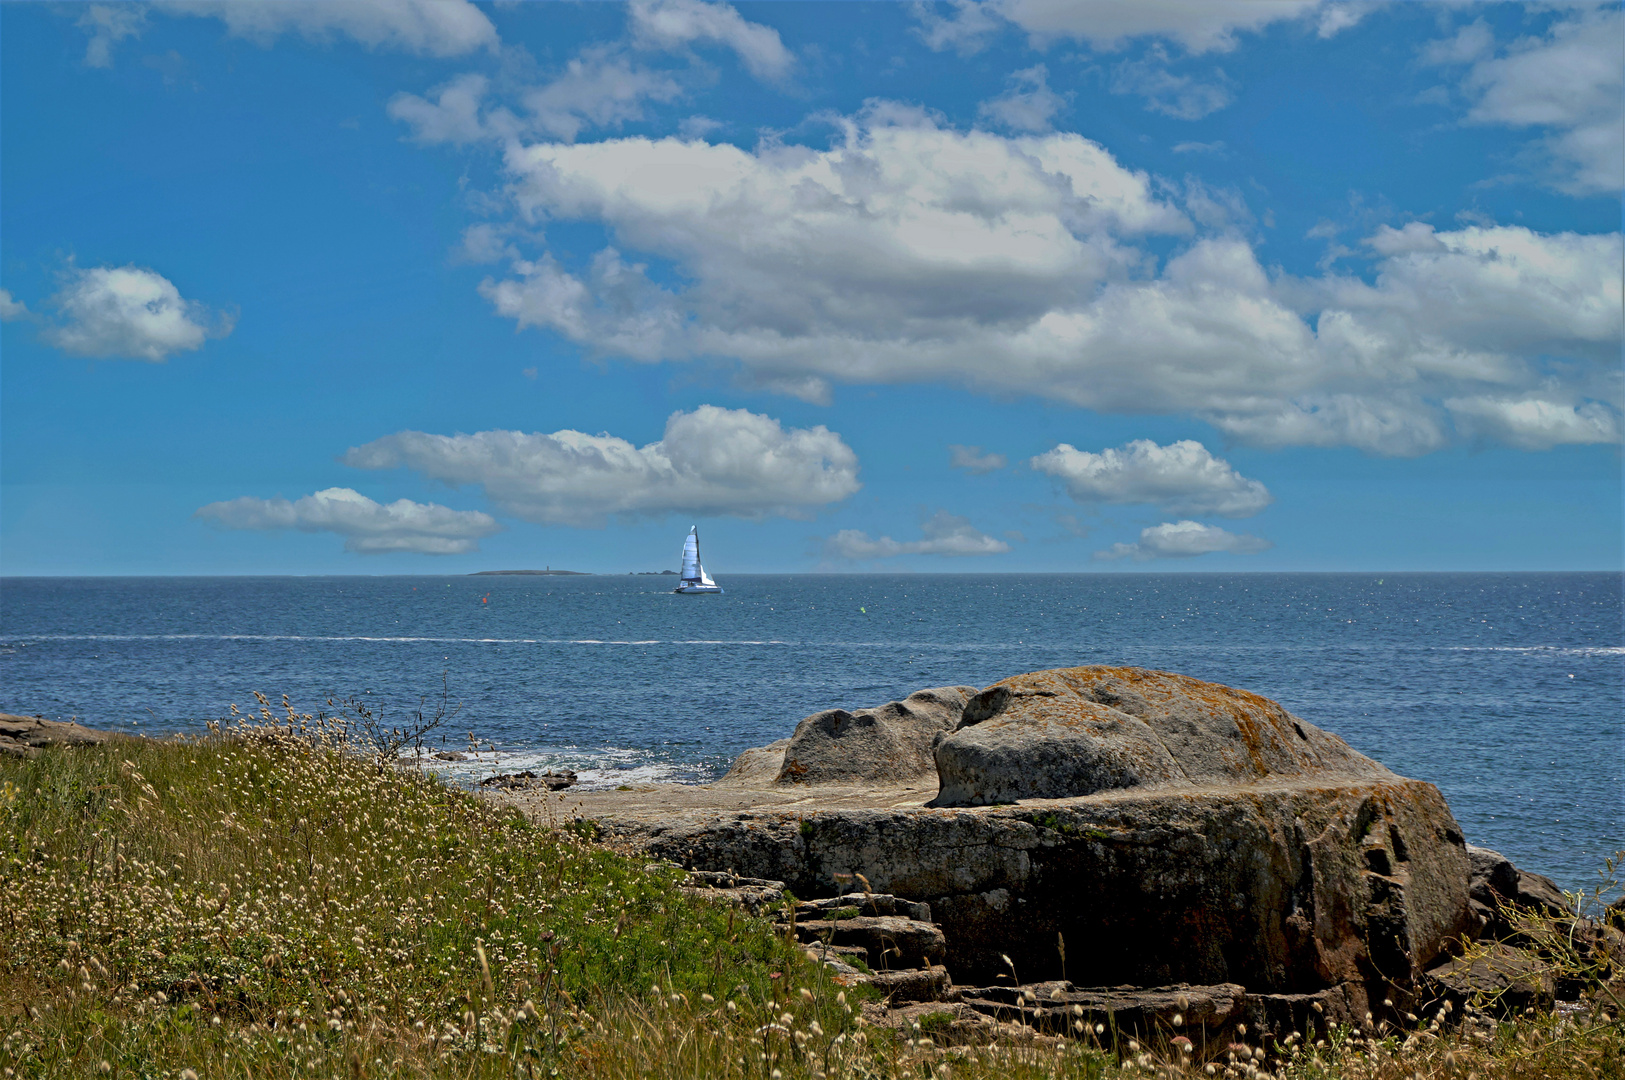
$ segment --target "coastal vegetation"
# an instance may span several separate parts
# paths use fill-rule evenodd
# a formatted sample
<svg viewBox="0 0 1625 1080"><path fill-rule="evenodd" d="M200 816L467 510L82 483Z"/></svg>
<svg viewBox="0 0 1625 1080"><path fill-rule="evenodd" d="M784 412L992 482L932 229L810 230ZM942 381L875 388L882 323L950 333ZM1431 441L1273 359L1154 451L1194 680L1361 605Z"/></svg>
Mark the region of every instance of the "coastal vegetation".
<svg viewBox="0 0 1625 1080"><path fill-rule="evenodd" d="M1437 1009L1404 1030L1348 1030L1283 1045L1196 1045L1176 1032L1147 1047L1089 1028L1072 1039L947 1047L931 1014L898 1032L864 1022L862 988L842 986L765 919L685 893L682 872L594 845L562 819L536 821L388 759L369 734L332 718L262 701L255 719L191 740L124 739L0 762L0 1071L10 1077L146 1077L173 1080L266 1077L453 1077L992 1078L1265 1075L1320 1080L1625 1076L1625 1028L1603 1006L1564 1015L1530 1014L1487 1027L1459 1024Z"/></svg>

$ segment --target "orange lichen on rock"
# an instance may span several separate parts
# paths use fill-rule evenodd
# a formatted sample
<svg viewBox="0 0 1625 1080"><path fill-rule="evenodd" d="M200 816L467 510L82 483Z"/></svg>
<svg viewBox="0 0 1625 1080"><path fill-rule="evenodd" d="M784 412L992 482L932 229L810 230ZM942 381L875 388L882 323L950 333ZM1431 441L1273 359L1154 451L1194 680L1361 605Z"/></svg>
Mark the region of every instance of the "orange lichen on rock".
<svg viewBox="0 0 1625 1080"><path fill-rule="evenodd" d="M1063 798L1112 789L1245 784L1312 776L1384 777L1393 775L1337 738L1294 717L1278 704L1255 694L1178 675L1135 668L1095 666L1028 673L997 682L968 701L959 725L937 744L935 754L940 783L937 805L974 805L1028 798Z"/></svg>

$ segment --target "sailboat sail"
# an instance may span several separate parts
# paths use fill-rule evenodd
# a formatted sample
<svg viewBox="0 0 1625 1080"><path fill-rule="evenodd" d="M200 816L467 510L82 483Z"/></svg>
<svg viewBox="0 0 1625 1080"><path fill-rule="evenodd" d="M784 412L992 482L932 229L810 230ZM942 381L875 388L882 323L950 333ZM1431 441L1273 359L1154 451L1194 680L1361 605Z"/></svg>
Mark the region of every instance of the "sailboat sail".
<svg viewBox="0 0 1625 1080"><path fill-rule="evenodd" d="M700 558L697 527L691 527L690 534L685 538L679 587L674 592L722 592L705 570Z"/></svg>
<svg viewBox="0 0 1625 1080"><path fill-rule="evenodd" d="M700 581L702 572L699 556L697 532L691 529L690 533L685 539L682 558L681 579L684 583Z"/></svg>

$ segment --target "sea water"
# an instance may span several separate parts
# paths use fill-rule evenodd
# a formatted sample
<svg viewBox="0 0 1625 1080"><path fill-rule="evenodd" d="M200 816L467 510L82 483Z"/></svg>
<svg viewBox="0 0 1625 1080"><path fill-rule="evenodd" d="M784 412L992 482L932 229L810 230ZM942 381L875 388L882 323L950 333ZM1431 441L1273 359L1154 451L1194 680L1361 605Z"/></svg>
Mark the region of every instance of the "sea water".
<svg viewBox="0 0 1625 1080"><path fill-rule="evenodd" d="M260 691L308 712L345 697L365 701L390 726L438 706L444 688L455 714L429 737L433 750L492 746L462 777L493 769L575 769L585 787L716 778L740 750L786 736L801 717L822 708L872 706L936 684L983 686L1017 672L1083 664L1123 664L1166 670L1260 692L1402 774L1438 784L1470 838L1574 889L1591 885L1604 856L1625 846L1625 650L1619 574L723 575L723 596L674 596L671 576L550 576L11 579L0 580L0 709L152 734L195 732Z"/></svg>

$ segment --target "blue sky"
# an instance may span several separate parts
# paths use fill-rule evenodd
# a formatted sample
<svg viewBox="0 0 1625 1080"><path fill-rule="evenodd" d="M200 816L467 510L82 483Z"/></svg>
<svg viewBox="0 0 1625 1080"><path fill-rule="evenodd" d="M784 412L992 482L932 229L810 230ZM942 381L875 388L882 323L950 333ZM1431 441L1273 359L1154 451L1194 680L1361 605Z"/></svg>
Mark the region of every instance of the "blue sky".
<svg viewBox="0 0 1625 1080"><path fill-rule="evenodd" d="M818 570L988 571L1617 569L1622 565L1621 358L1622 15L1619 6L1227 0L708 4L698 0L473 5L456 0L0 5L0 571L8 574L439 573L550 566L599 572L672 569L688 524L699 523L713 573Z"/></svg>

